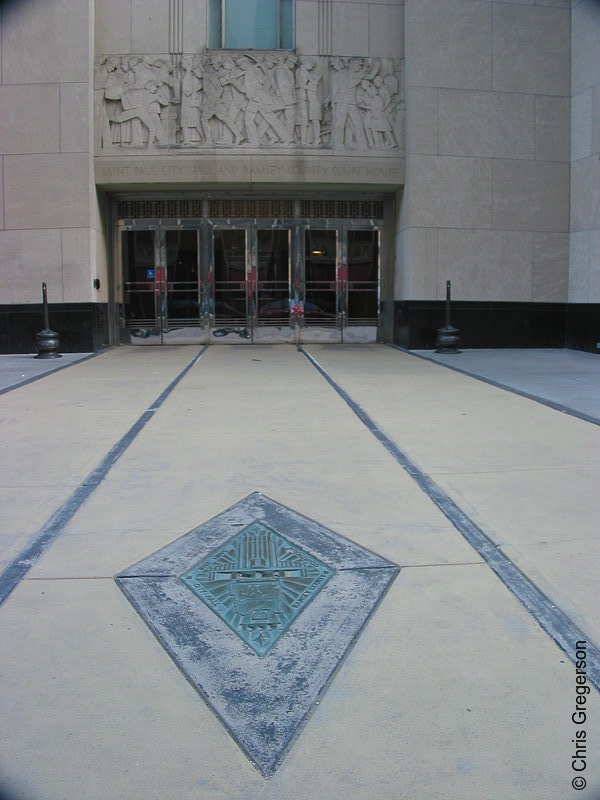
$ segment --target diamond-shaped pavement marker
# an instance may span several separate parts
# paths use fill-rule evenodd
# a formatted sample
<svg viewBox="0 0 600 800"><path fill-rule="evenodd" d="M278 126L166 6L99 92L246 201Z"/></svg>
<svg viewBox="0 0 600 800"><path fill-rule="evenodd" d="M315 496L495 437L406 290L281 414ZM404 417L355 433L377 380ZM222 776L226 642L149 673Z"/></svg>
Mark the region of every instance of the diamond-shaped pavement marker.
<svg viewBox="0 0 600 800"><path fill-rule="evenodd" d="M289 627L298 615L320 590L334 573L332 569L288 541L264 524L254 522L182 576L181 580L211 608L244 641L260 656L265 655Z"/></svg>
<svg viewBox="0 0 600 800"><path fill-rule="evenodd" d="M119 586L183 672L264 777L274 774L284 755L399 570L396 565L256 492L116 577Z"/></svg>

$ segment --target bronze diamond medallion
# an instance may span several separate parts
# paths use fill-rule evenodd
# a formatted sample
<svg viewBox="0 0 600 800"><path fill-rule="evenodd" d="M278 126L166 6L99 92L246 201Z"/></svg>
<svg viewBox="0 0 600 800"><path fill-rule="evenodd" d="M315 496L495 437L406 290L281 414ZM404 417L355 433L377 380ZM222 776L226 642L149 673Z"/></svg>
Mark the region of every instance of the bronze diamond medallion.
<svg viewBox="0 0 600 800"><path fill-rule="evenodd" d="M116 577L118 584L153 633L259 771L267 778L275 771L399 570L394 564L256 492Z"/></svg>

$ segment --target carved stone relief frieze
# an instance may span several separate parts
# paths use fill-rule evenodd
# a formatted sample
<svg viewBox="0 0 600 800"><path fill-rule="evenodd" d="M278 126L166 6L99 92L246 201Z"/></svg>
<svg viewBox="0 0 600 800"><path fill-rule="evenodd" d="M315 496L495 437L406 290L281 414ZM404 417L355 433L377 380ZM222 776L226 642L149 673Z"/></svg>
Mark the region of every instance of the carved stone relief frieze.
<svg viewBox="0 0 600 800"><path fill-rule="evenodd" d="M355 57L296 56L277 53L224 53L200 55L111 55L98 58L95 71L96 149L101 152L130 149L209 149L222 148L353 151L360 155L370 151L404 151L403 60Z"/></svg>

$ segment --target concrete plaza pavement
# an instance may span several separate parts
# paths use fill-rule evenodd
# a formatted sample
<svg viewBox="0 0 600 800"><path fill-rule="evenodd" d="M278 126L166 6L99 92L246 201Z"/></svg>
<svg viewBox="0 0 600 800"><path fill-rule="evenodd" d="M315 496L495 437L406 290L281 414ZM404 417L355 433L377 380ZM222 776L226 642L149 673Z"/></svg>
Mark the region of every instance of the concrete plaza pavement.
<svg viewBox="0 0 600 800"><path fill-rule="evenodd" d="M0 787L20 800L136 798L391 798L395 800L600 798L600 700L589 680L576 682L576 638L561 650L424 490L301 351L282 346L212 346L199 356L196 347L116 348L3 394L0 566L8 569L59 509L71 509L0 606ZM114 576L256 490L399 565L402 569L272 778L262 778L117 588ZM599 608L600 426L391 347L313 345L304 350L401 451L504 554L582 631L590 654L600 642ZM580 686L585 686L585 723L574 722ZM576 734L584 729L586 748L574 763ZM124 444L113 459L106 456L118 441ZM577 778L585 778L585 789L572 788Z"/></svg>

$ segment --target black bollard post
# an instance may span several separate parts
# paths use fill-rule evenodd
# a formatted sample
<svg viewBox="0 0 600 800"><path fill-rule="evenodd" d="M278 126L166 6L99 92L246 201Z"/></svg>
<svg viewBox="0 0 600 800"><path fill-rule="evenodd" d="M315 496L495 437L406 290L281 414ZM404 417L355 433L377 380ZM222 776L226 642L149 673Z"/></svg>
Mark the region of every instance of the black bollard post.
<svg viewBox="0 0 600 800"><path fill-rule="evenodd" d="M458 346L460 341L459 330L451 325L450 318L451 292L451 281L447 279L446 288L446 322L445 326L437 330L436 349L436 353L459 353Z"/></svg>
<svg viewBox="0 0 600 800"><path fill-rule="evenodd" d="M50 330L47 297L47 290L46 283L42 282L42 296L44 316L44 329L35 334L36 346L39 353L34 357L40 359L58 358L62 356L58 352L60 341L60 337L57 332Z"/></svg>

